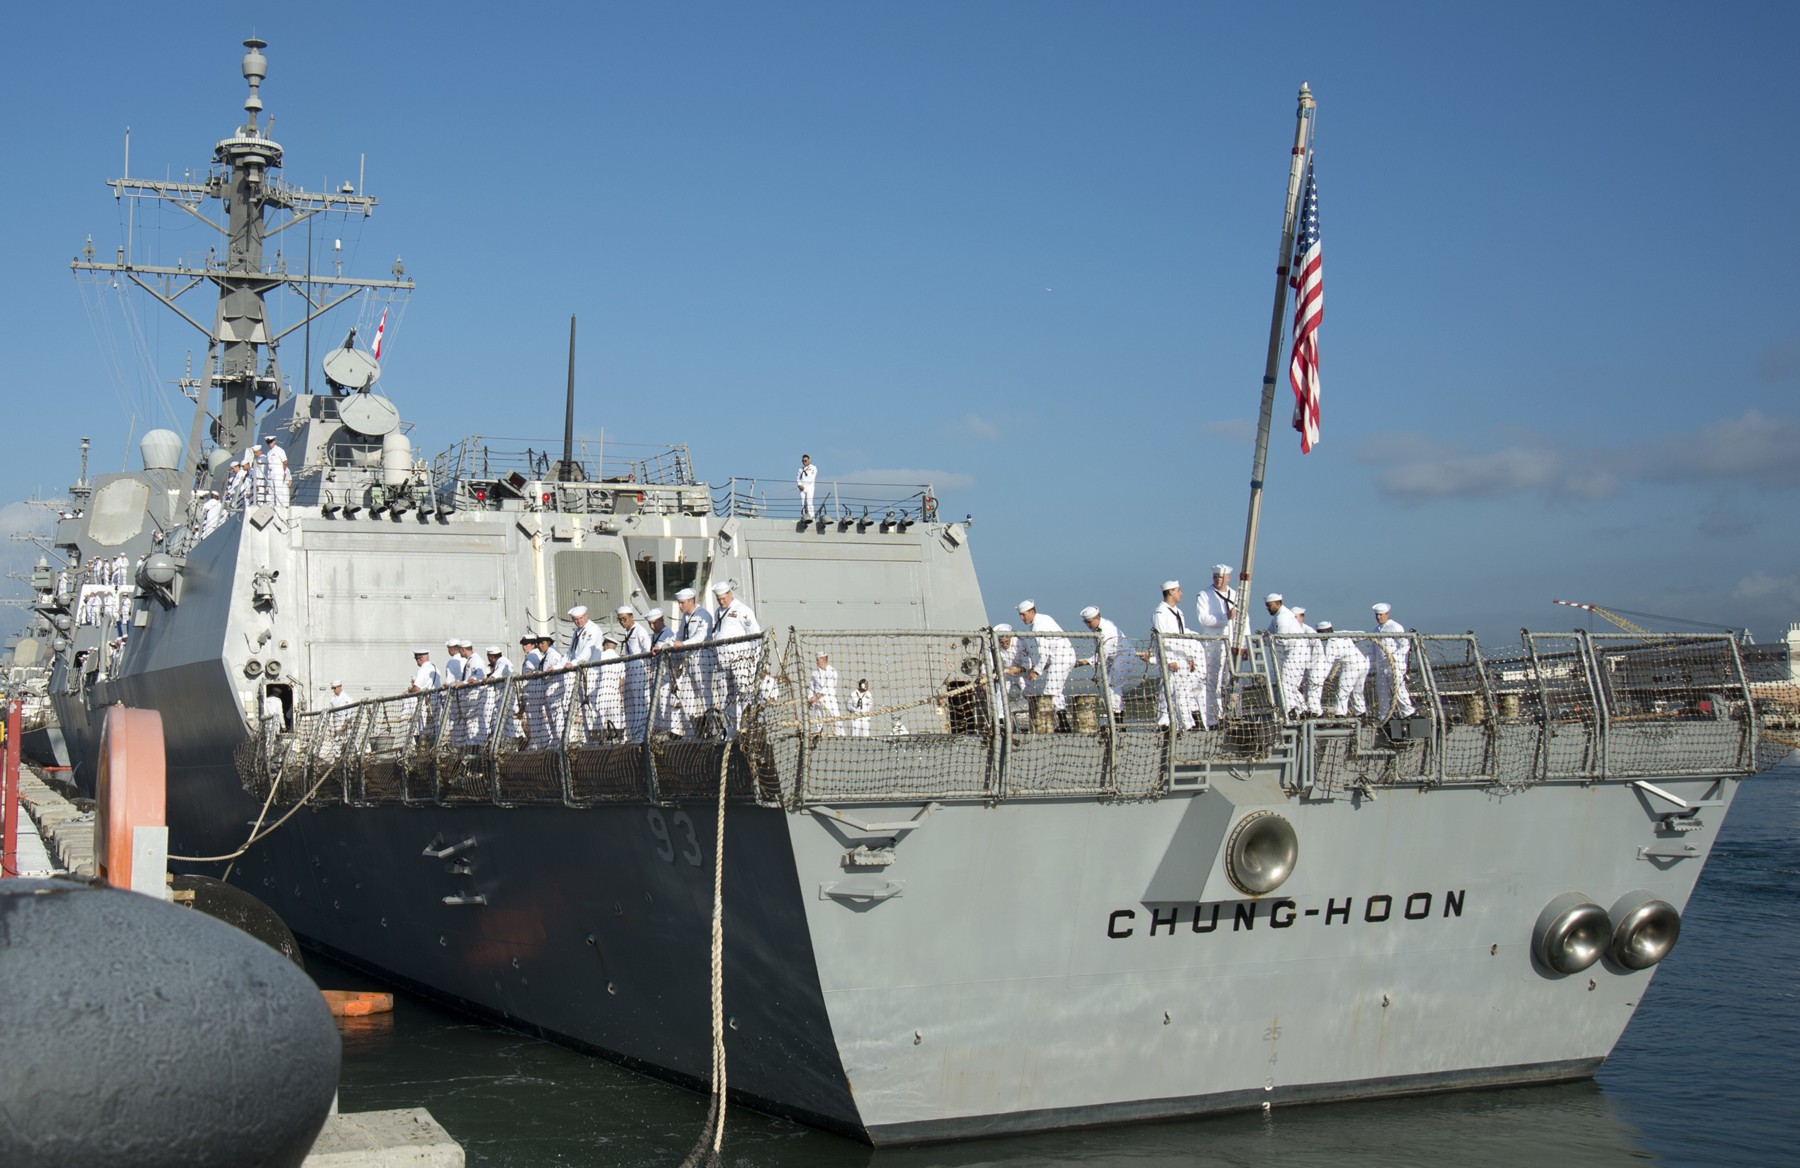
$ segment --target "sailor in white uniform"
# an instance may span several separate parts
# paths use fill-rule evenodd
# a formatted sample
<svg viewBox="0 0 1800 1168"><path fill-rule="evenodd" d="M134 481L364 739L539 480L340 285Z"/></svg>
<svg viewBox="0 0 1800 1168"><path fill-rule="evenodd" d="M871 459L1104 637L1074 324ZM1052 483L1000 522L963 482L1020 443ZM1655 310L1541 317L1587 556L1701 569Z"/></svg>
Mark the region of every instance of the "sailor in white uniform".
<svg viewBox="0 0 1800 1168"><path fill-rule="evenodd" d="M1355 714L1361 715L1366 712L1364 686L1369 670L1369 663L1351 637L1338 633L1331 621L1321 621L1316 628L1323 642L1320 648L1324 663L1323 672L1328 678L1335 670L1337 678L1332 714L1339 717L1348 716L1353 705Z"/></svg>
<svg viewBox="0 0 1800 1168"><path fill-rule="evenodd" d="M1193 729L1197 715L1203 727L1210 728L1207 708L1202 700L1205 684L1205 661L1199 643L1189 637L1190 631L1180 610L1182 588L1178 580L1170 579L1162 584L1163 601L1152 612L1152 627L1159 637L1162 666L1167 674L1166 687L1159 687L1158 710L1158 726L1171 725L1171 704L1174 712L1173 723L1178 730Z"/></svg>
<svg viewBox="0 0 1800 1168"><path fill-rule="evenodd" d="M1208 638L1229 638L1238 602L1237 592L1230 587L1231 565L1214 564L1210 586L1202 589L1197 597L1194 631ZM1224 716L1224 682L1228 673L1227 649L1228 641L1207 639L1202 645L1202 707L1207 726L1216 725Z"/></svg>
<svg viewBox="0 0 1800 1168"><path fill-rule="evenodd" d="M697 593L691 588L683 588L676 595L680 616L674 637L665 645L673 657L675 701L671 719L671 733L685 734L698 727L704 714L714 707L712 692L712 651L703 647L712 636L713 618L709 610L699 606Z"/></svg>
<svg viewBox="0 0 1800 1168"><path fill-rule="evenodd" d="M265 452L262 461L267 488L266 501L279 508L285 509L289 502L291 482L288 456L277 443L275 436L264 436Z"/></svg>
<svg viewBox="0 0 1800 1168"><path fill-rule="evenodd" d="M578 668L598 661L603 651L599 628L593 624L586 605L575 605L566 614L574 624L564 652L568 666L579 670L571 679L570 702L580 702L582 710L582 724L590 741L599 741L601 724L596 706L598 695L597 679L591 671Z"/></svg>
<svg viewBox="0 0 1800 1168"><path fill-rule="evenodd" d="M652 660L650 671L652 724L657 731L668 733L672 728L672 722L676 712L672 675L676 662L666 655ZM652 654L658 654L674 639L675 631L667 623L664 611L659 606L645 614L644 622L648 630Z"/></svg>
<svg viewBox="0 0 1800 1168"><path fill-rule="evenodd" d="M1102 616L1100 610L1093 605L1082 609L1080 615L1087 628L1099 635L1096 656L1082 660L1078 664L1096 666L1096 679L1108 692L1113 715L1123 714L1122 693L1127 680L1128 664L1133 652L1131 641L1122 634L1114 622Z"/></svg>
<svg viewBox="0 0 1800 1168"><path fill-rule="evenodd" d="M501 723L503 715L509 715L506 737L515 738L521 736L516 712L505 709L507 695L511 690L504 680L512 677L516 669L500 645L489 645L485 651L488 677L491 684L485 689L481 733L483 741L491 741L494 732Z"/></svg>
<svg viewBox="0 0 1800 1168"><path fill-rule="evenodd" d="M429 661L430 649L416 647L413 653L415 660L415 673L406 693L420 695L413 710L412 721L415 738L423 742L429 742L435 735L436 724L435 707L436 692L442 684L441 675L437 666Z"/></svg>
<svg viewBox="0 0 1800 1168"><path fill-rule="evenodd" d="M718 649L718 665L724 690L721 706L726 712L729 732L736 733L744 710L754 696L756 668L761 651L760 642L748 641ZM711 640L719 641L761 634L760 625L749 606L736 597L732 580L715 582L711 589L718 606Z"/></svg>
<svg viewBox="0 0 1800 1168"><path fill-rule="evenodd" d="M1271 592L1265 596L1265 605L1271 618L1268 628L1269 633L1276 636L1275 649L1280 661L1280 693L1286 714L1293 716L1305 712L1303 684L1306 669L1311 659L1311 645L1291 639L1306 636L1306 631L1292 609L1286 606L1283 595Z"/></svg>
<svg viewBox="0 0 1800 1168"><path fill-rule="evenodd" d="M820 651L816 656L816 665L809 677L807 701L811 733L818 735L828 731L836 736L845 736L846 728L842 720L839 702L839 679L836 669L831 666L828 652Z"/></svg>
<svg viewBox="0 0 1800 1168"><path fill-rule="evenodd" d="M519 644L523 653L520 669L523 678L522 687L524 718L524 735L528 749L546 749L549 739L545 715L545 682L541 676L544 659L544 647L536 635L528 633L520 638Z"/></svg>
<svg viewBox="0 0 1800 1168"><path fill-rule="evenodd" d="M1027 673L1027 695L1040 694L1050 699L1058 731L1066 732L1073 729L1067 716L1065 689L1067 681L1075 666L1076 654L1067 637L1053 635L1064 632L1059 623L1036 610L1035 601L1029 599L1020 602L1017 609L1024 631L1037 635L1021 638L1029 665Z"/></svg>
<svg viewBox="0 0 1800 1168"><path fill-rule="evenodd" d="M851 694L849 700L849 711L852 716L850 724L850 737L865 738L870 736L870 715L873 709L874 701L867 679L860 679L856 688Z"/></svg>
<svg viewBox="0 0 1800 1168"><path fill-rule="evenodd" d="M1024 691L1024 675L1028 667L1023 645L1020 639L1013 635L1011 624L1002 623L991 626L996 638L996 646L1003 691L1002 697L1009 710L1022 703Z"/></svg>
<svg viewBox="0 0 1800 1168"><path fill-rule="evenodd" d="M472 641L459 640L458 649L463 662L463 686L469 691L458 696L461 708L462 746L476 746L486 742L485 729L489 724L485 711L493 688L479 684L487 679L486 661L474 658Z"/></svg>
<svg viewBox="0 0 1800 1168"><path fill-rule="evenodd" d="M575 685L570 669L571 663L552 637L545 635L539 638L539 645L543 652L542 668L547 677L543 699L545 748L557 749L567 742L568 725Z"/></svg>
<svg viewBox="0 0 1800 1168"><path fill-rule="evenodd" d="M618 650L625 634L616 630L607 630L603 635L599 669L590 671L588 677L594 695L593 708L595 712L594 727L590 739L608 742L620 740L625 734L625 707L624 690L626 671Z"/></svg>
<svg viewBox="0 0 1800 1168"><path fill-rule="evenodd" d="M650 629L639 620L630 605L621 605L614 612L622 631L621 654L625 659L625 676L623 696L625 721L625 740L629 742L643 742L649 716L648 669L652 641Z"/></svg>
<svg viewBox="0 0 1800 1168"><path fill-rule="evenodd" d="M225 516L225 509L219 498L218 492L209 490L202 502L200 510L200 539L209 535L223 523Z"/></svg>
<svg viewBox="0 0 1800 1168"><path fill-rule="evenodd" d="M1317 716L1323 714L1322 693L1328 667L1324 654L1324 643L1321 639L1306 643L1304 650L1306 658L1305 669L1301 682L1304 710L1307 714ZM1306 608L1297 606L1292 610L1305 631L1316 638L1318 633L1306 620Z"/></svg>
<svg viewBox="0 0 1800 1168"><path fill-rule="evenodd" d="M1412 717L1416 711L1409 692L1407 673L1411 642L1404 636L1406 628L1391 617L1391 605L1377 602L1373 607L1376 622L1374 668L1376 680L1376 714L1383 719L1395 716Z"/></svg>
<svg viewBox="0 0 1800 1168"><path fill-rule="evenodd" d="M809 455L803 454L795 480L800 499L803 520L811 520L814 516L814 504L817 473L817 467L812 462Z"/></svg>

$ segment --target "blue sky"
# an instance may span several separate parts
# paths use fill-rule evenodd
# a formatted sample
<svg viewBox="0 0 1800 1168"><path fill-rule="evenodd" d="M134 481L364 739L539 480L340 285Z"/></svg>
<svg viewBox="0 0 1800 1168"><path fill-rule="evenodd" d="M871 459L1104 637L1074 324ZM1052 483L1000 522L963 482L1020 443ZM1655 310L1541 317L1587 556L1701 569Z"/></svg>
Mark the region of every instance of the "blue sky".
<svg viewBox="0 0 1800 1168"><path fill-rule="evenodd" d="M338 225L347 271L380 276L399 253L420 287L389 331L384 383L432 452L469 433L556 438L569 314L581 317L578 426L622 440L688 443L702 477L788 476L803 449L832 477L924 474L953 514L971 512L985 598L996 621L1026 594L1068 626L1090 601L1138 629L1170 574L1197 585L1213 561L1238 562L1295 93L1302 78L1314 88L1325 273L1323 442L1303 459L1279 402L1255 591L1276 588L1348 628L1384 599L1411 628L1504 636L1577 624L1552 596L1750 627L1766 641L1800 618L1800 551L1792 532L1800 479L1800 335L1780 291L1795 257L1785 201L1794 184L1793 4L1419 6L845 2L748 5L316 5L271 9L252 24L227 4L34 6L8 17L13 62L0 79L10 163L0 260L10 442L0 500L59 492L72 477L78 437L94 437L97 467L119 466L131 431L187 418L170 387L196 334L165 311L73 280L66 265L90 232L103 255L122 242L123 218L103 181L120 173L126 126L136 176L199 170L241 116L240 41L253 32L270 42L265 100L295 185L353 181L364 156L375 217ZM204 247L203 229L165 211L134 224L137 253L166 261ZM314 333L336 340L354 313Z"/></svg>

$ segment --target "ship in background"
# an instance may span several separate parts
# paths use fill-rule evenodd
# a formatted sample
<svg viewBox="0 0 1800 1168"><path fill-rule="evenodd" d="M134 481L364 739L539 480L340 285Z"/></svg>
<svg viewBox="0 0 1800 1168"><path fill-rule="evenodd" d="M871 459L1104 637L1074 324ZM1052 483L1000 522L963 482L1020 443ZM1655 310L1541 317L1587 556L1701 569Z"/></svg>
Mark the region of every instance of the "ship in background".
<svg viewBox="0 0 1800 1168"><path fill-rule="evenodd" d="M988 628L968 526L941 518L929 483L827 501L808 517L743 480L703 483L680 447L620 458L606 449L471 437L424 459L354 336L326 357L327 393L296 393L280 372L264 294L312 280L309 313L364 291L402 295L410 281L293 276L264 255L271 217L370 211L363 193L302 193L278 182L283 153L259 123L265 45L247 41L248 118L217 146L203 183L120 182L137 196L229 207L223 252L166 268L82 257L76 270L125 276L170 304L174 287L219 289L191 433L146 435L142 470L96 479L83 513L58 527L69 571L41 601L54 622L92 586L116 590L117 622L59 646L50 689L78 769L90 766L100 713L114 702L160 712L167 742L171 847L188 869L223 875L267 902L313 947L441 1001L683 1083L706 1085L723 1050L733 1099L881 1145L1590 1075L1612 1050L1665 954L1739 782L1786 748L1764 733L1743 651L1733 637L1534 634L1497 656L1465 636L1344 637L1370 676L1332 670L1323 692L1368 688L1367 715L1293 717L1283 674L1321 638L1154 636L1110 664L1093 633L1034 634ZM510 650L529 633L570 644L569 610L677 614L682 592L728 584L768 631L420 694L392 692L413 651L464 634ZM214 522L196 512L196 491L230 492L230 463L272 435L291 471ZM1191 722L1166 665L1237 662L1215 708ZM1078 659L1064 711L1014 666ZM708 952L717 873L725 904L721 963ZM81 637L106 640L104 668L77 668ZM872 696L853 705L842 680L867 677ZM334 709L324 695L336 678L356 701Z"/></svg>

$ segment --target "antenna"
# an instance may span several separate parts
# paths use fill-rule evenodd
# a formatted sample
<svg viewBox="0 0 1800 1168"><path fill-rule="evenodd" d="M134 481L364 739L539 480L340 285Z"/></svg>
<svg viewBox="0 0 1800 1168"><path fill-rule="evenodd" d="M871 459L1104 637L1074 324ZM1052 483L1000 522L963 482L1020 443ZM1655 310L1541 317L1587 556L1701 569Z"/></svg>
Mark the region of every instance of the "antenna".
<svg viewBox="0 0 1800 1168"><path fill-rule="evenodd" d="M571 481L582 477L575 474L572 455L575 379L576 317L572 314L570 324L566 395L563 455L557 476L558 481Z"/></svg>

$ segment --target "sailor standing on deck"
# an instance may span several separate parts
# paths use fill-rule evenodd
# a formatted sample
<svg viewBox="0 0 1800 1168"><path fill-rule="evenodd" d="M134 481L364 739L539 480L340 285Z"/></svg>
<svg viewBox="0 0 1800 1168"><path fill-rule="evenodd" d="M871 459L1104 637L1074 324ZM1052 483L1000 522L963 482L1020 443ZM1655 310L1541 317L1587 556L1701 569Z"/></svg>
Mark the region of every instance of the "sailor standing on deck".
<svg viewBox="0 0 1800 1168"><path fill-rule="evenodd" d="M1024 675L1028 667L1022 643L1014 634L1011 624L1001 623L991 627L996 639L996 646L1001 682L1003 688L1002 699L1011 709L1013 697L1023 698Z"/></svg>
<svg viewBox="0 0 1800 1168"><path fill-rule="evenodd" d="M622 630L621 656L626 657L624 690L625 740L629 742L642 742L647 726L649 709L648 684L648 658L652 642L650 630L638 620L635 611L628 605L620 605L614 613Z"/></svg>
<svg viewBox="0 0 1800 1168"><path fill-rule="evenodd" d="M225 510L216 491L208 490L201 504L200 511L200 538L204 538L218 528L224 522Z"/></svg>
<svg viewBox="0 0 1800 1168"><path fill-rule="evenodd" d="M1065 685L1075 665L1075 652L1067 637L1053 635L1064 631L1053 618L1037 613L1034 600L1020 601L1017 610L1025 631L1036 635L1022 638L1029 667L1026 676L1028 680L1027 695L1041 694L1050 698L1055 715L1056 729L1060 732L1072 731L1066 709Z"/></svg>
<svg viewBox="0 0 1800 1168"><path fill-rule="evenodd" d="M565 653L568 667L572 669L601 659L602 647L598 628L592 624L587 607L582 604L570 608L567 614L574 624ZM597 741L600 735L601 722L596 708L599 696L598 679L593 671L585 670L574 680L576 700L580 701L583 712L583 725L589 739Z"/></svg>
<svg viewBox="0 0 1800 1168"><path fill-rule="evenodd" d="M713 625L712 613L698 605L698 595L693 588L683 588L675 595L681 615L674 638L667 643L667 649L674 652L673 667L675 671L675 706L671 719L671 732L684 735L698 726L704 714L713 707L712 692L712 652L701 647L712 637Z"/></svg>
<svg viewBox="0 0 1800 1168"><path fill-rule="evenodd" d="M652 724L657 731L668 732L672 727L674 708L671 672L674 668L674 661L664 658L646 670L654 690L650 695ZM644 622L647 628L651 654L656 654L674 639L674 631L667 623L664 611L658 606L645 614Z"/></svg>
<svg viewBox="0 0 1800 1168"><path fill-rule="evenodd" d="M501 645L489 645L485 652L488 677L491 683L485 690L480 731L482 741L489 741L500 720L502 709L502 700L508 690L503 681L514 674L514 664L508 659ZM517 737L518 728L515 718L507 737Z"/></svg>
<svg viewBox="0 0 1800 1168"><path fill-rule="evenodd" d="M544 649L535 635L528 633L520 638L519 643L524 654L519 668L524 679L523 686L524 735L529 749L544 749L549 741L545 715L545 682L540 675L543 669Z"/></svg>
<svg viewBox="0 0 1800 1168"><path fill-rule="evenodd" d="M835 736L845 736L846 728L842 721L838 697L839 681L836 669L831 665L828 652L821 650L816 656L815 669L810 673L807 700L811 731L815 735L824 733L828 725Z"/></svg>
<svg viewBox="0 0 1800 1168"><path fill-rule="evenodd" d="M435 726L434 709L434 693L441 684L441 675L436 665L429 661L430 649L417 647L413 652L416 667L413 679L406 692L425 696L416 700L412 720L415 738L421 740L429 740L434 736Z"/></svg>
<svg viewBox="0 0 1800 1168"><path fill-rule="evenodd" d="M1237 593L1230 587L1231 565L1215 564L1212 569L1211 586L1202 589L1196 600L1196 620L1194 631L1204 636L1223 638L1229 637L1238 601ZM1224 716L1224 682L1228 673L1227 642L1222 639L1203 641L1201 666L1202 712L1207 726L1217 724Z"/></svg>
<svg viewBox="0 0 1800 1168"><path fill-rule="evenodd" d="M817 468L811 461L809 455L803 454L795 479L800 498L803 520L811 520L814 516L814 504Z"/></svg>
<svg viewBox="0 0 1800 1168"><path fill-rule="evenodd" d="M1197 714L1203 727L1211 727L1202 698L1205 685L1204 659L1196 642L1188 637L1189 631L1180 609L1182 590L1179 580L1164 581L1162 588L1163 600L1152 613L1152 628L1160 634L1161 660L1167 674L1167 687L1159 687L1158 710L1158 726L1171 725L1171 704L1173 708L1173 724L1180 730L1192 729Z"/></svg>
<svg viewBox="0 0 1800 1168"><path fill-rule="evenodd" d="M473 746L486 742L483 729L486 723L485 710L487 692L483 689L458 695L460 710L460 745ZM486 661L474 658L472 641L464 639L458 641L458 651L463 663L463 687L473 687L487 678Z"/></svg>
<svg viewBox="0 0 1800 1168"><path fill-rule="evenodd" d="M337 741L349 728L353 715L350 709L354 699L343 692L343 681L334 679L330 686L330 696L327 700L329 711L329 725L332 738L329 747L331 757L336 757L341 750L341 743Z"/></svg>
<svg viewBox="0 0 1800 1168"><path fill-rule="evenodd" d="M538 637L538 645L543 654L542 670L549 675L544 690L544 712L545 748L559 748L567 742L567 726L572 698L573 680L568 671L570 664L569 659L556 644L554 638L546 634Z"/></svg>
<svg viewBox="0 0 1800 1168"><path fill-rule="evenodd" d="M1384 602L1372 606L1377 626L1373 642L1376 650L1374 661L1376 680L1376 713L1379 718L1385 719L1397 715L1410 718L1416 712L1409 692L1407 674L1411 643L1404 635L1407 629L1391 616L1391 606Z"/></svg>
<svg viewBox="0 0 1800 1168"><path fill-rule="evenodd" d="M1350 636L1339 635L1331 621L1321 621L1316 628L1323 642L1320 648L1324 663L1322 673L1327 677L1335 670L1337 674L1333 714L1340 717L1348 715L1353 704L1355 713L1360 715L1366 712L1364 686L1369 670L1369 663Z"/></svg>
<svg viewBox="0 0 1800 1168"><path fill-rule="evenodd" d="M723 647L718 650L718 664L722 671L725 691L722 707L726 711L729 733L737 733L744 710L754 696L756 667L761 645L752 641ZM719 606L711 639L716 641L759 635L762 629L750 607L735 596L733 581L725 580L714 583L711 589Z"/></svg>
<svg viewBox="0 0 1800 1168"><path fill-rule="evenodd" d="M594 702L596 733L599 740L609 742L618 741L625 732L624 698L625 666L620 660L618 649L625 635L617 630L607 630L602 637L601 666L589 676L594 683Z"/></svg>
<svg viewBox="0 0 1800 1168"><path fill-rule="evenodd" d="M1276 642L1276 650L1280 656L1280 688L1285 711L1291 716L1304 712L1303 678L1311 657L1311 645L1299 641L1283 639ZM1306 635L1306 630L1292 610L1286 606L1281 593L1268 593L1265 598L1265 605L1271 618L1268 628L1270 634L1285 638L1298 638Z"/></svg>
<svg viewBox="0 0 1800 1168"><path fill-rule="evenodd" d="M276 442L276 438L270 434L263 439L266 448L263 461L267 485L267 501L277 507L286 508L289 502L291 482L288 456Z"/></svg>
<svg viewBox="0 0 1800 1168"><path fill-rule="evenodd" d="M1133 653L1130 639L1121 634L1115 623L1103 617L1097 607L1089 606L1081 610L1080 616L1087 628L1099 634L1096 657L1082 660L1077 664L1098 666L1096 679L1108 690L1112 712L1117 716L1123 712L1122 693L1126 681L1127 663Z"/></svg>
<svg viewBox="0 0 1800 1168"><path fill-rule="evenodd" d="M1315 640L1304 644L1305 670L1301 681L1304 712L1312 716L1322 715L1322 692L1328 666L1324 656L1324 641ZM1317 638L1316 630L1306 622L1306 611L1304 607L1297 606L1292 610L1305 632Z"/></svg>

